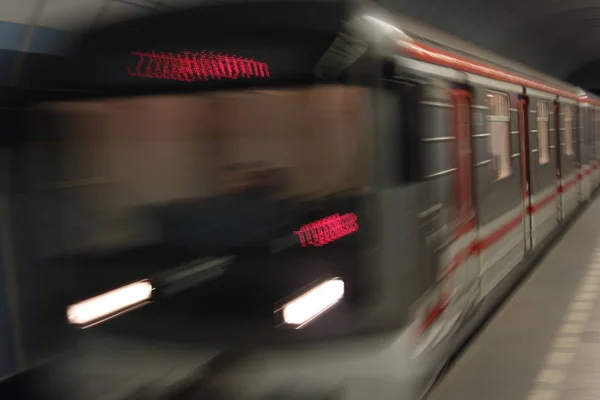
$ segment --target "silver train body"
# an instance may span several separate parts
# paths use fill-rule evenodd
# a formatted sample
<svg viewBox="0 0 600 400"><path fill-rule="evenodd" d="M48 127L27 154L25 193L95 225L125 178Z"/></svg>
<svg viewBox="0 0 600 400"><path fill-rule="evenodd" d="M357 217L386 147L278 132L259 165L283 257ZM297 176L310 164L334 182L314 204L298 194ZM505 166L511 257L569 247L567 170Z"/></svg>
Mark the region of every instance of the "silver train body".
<svg viewBox="0 0 600 400"><path fill-rule="evenodd" d="M396 297L398 313L408 316L402 328L359 339L260 354L265 366L265 386L298 388L299 393L331 393L331 398L359 400L366 399L415 399L424 397L450 358L531 268L538 257L590 200L600 184L600 103L596 96L398 14L388 12L377 6L366 6L350 19L349 28L357 36L382 44L378 53L394 67L386 80L418 84L422 88L414 112L421 120L418 131L424 180L414 185L414 193L395 196L393 191L381 195L381 275L392 277L396 268L405 268L402 282L381 283L380 290L392 293L411 293L401 300ZM419 234L425 241L423 262L409 267L408 248L400 243L406 238L406 230ZM498 151L491 135L504 135L506 150ZM380 116L390 111L381 98L376 104ZM547 140L537 134L540 126L547 132ZM464 209L458 206L469 198L473 201ZM397 46L389 48L385 37L392 39ZM457 122L466 124L467 128L456 128Z"/></svg>

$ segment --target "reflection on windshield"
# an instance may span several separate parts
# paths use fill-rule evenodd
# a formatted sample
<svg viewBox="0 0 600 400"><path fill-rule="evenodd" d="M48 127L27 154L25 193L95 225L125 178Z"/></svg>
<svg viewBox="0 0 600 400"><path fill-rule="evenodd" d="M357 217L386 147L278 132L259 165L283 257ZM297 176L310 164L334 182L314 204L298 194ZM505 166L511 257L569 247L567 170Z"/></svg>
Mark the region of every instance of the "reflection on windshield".
<svg viewBox="0 0 600 400"><path fill-rule="evenodd" d="M351 293L356 273L361 240L362 191L368 180L370 120L368 92L362 88L335 86L306 88L195 94L45 105L44 111L51 122L39 124L37 129L49 130L53 141L33 143L28 151L37 157L21 156L20 167L30 183L30 197L25 210L31 226L23 240L35 243L32 260L61 278L53 289L61 302L71 304L145 278L163 286L154 303L94 328L174 340L197 340L211 335L224 340L244 332L243 326L258 330L272 328L274 308L309 287L334 278L341 278Z"/></svg>

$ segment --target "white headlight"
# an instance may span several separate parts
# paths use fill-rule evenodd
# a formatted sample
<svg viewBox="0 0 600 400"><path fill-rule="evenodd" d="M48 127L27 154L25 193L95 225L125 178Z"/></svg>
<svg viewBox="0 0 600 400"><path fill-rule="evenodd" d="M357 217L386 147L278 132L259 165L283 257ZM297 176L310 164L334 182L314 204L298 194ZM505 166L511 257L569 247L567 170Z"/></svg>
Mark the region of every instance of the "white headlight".
<svg viewBox="0 0 600 400"><path fill-rule="evenodd" d="M79 325L85 325L127 310L150 300L153 287L149 281L140 281L111 291L67 307L67 316L69 323Z"/></svg>
<svg viewBox="0 0 600 400"><path fill-rule="evenodd" d="M306 323L328 309L342 299L344 294L344 282L339 279L334 279L325 282L319 285L286 304L283 308L283 316L284 322L288 324L301 325Z"/></svg>

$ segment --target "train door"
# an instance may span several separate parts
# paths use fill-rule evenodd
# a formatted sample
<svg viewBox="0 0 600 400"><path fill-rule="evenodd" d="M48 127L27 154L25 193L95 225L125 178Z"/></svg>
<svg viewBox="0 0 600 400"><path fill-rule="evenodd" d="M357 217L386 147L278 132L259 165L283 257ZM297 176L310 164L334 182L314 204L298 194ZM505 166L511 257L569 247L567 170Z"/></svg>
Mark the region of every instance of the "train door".
<svg viewBox="0 0 600 400"><path fill-rule="evenodd" d="M570 149L572 149L574 158L572 162L574 168L576 169L577 181L578 198L579 202L584 202L587 196L584 189L583 180L583 172L581 169L581 159L582 161L581 153L579 149L580 121L580 108L578 105L574 105L569 116L571 118L570 125L571 130L570 135L566 135L566 140L571 140Z"/></svg>
<svg viewBox="0 0 600 400"><path fill-rule="evenodd" d="M590 183L590 194L593 194L596 187L596 182L598 174L597 163L597 157L598 149L596 135L596 112L592 105L586 109L586 115L585 122L586 128L585 143L588 147L586 150L588 157L588 162L591 171L589 183Z"/></svg>
<svg viewBox="0 0 600 400"><path fill-rule="evenodd" d="M535 120L528 124L530 149L531 156L529 164L530 172L529 190L530 196L529 218L531 218L533 248L544 242L559 223L558 216L560 212L557 196L556 167L556 158L552 149L556 146L555 137L550 133L556 130L555 121L551 116L552 105L555 99L548 95L541 93L530 98L529 107L529 113L535 116Z"/></svg>
<svg viewBox="0 0 600 400"><path fill-rule="evenodd" d="M525 227L524 233L525 237L525 252L529 251L532 247L532 230L531 219L528 212L531 206L530 185L529 153L528 128L528 99L525 97L519 97L519 106L518 110L519 120L519 146L520 154L521 191L523 202L524 225Z"/></svg>
<svg viewBox="0 0 600 400"><path fill-rule="evenodd" d="M587 108L585 103L584 103L576 108L576 120L575 125L577 129L574 135L574 143L576 155L576 165L581 175L582 189L582 199L584 203L590 200L591 190L591 175L589 159L590 161L590 150L586 147L589 146L587 123L586 125Z"/></svg>
<svg viewBox="0 0 600 400"><path fill-rule="evenodd" d="M452 92L455 111L455 121L457 164L456 186L457 216L459 225L465 229L471 229L475 224L475 214L473 202L473 194L471 139L470 104L470 92L463 90L453 90Z"/></svg>
<svg viewBox="0 0 600 400"><path fill-rule="evenodd" d="M451 92L454 109L454 134L456 141L455 153L456 159L455 192L457 231L457 242L467 246L466 254L460 257L462 265L458 266L454 276L450 280L454 285L455 295L461 297L457 303L462 305L461 313L468 312L478 299L480 266L478 258L470 256L471 246L465 242L471 240L472 235L476 234L477 221L473 195L473 167L471 135L471 92L461 89L453 89Z"/></svg>
<svg viewBox="0 0 600 400"><path fill-rule="evenodd" d="M587 199L590 201L593 190L594 162L592 161L593 157L594 145L591 141L590 112L590 105L583 105L580 108L580 115L579 124L580 128L578 140L578 151L579 157L578 161L581 167L585 168L587 193Z"/></svg>
<svg viewBox="0 0 600 400"><path fill-rule="evenodd" d="M564 219L568 217L577 207L582 199L580 175L579 162L577 145L573 145L577 142L577 108L573 105L564 100L555 109L555 118L558 134L555 135L557 139L557 156L559 204L561 213L559 218Z"/></svg>
<svg viewBox="0 0 600 400"><path fill-rule="evenodd" d="M556 176L557 186L560 194L562 186L562 178L564 170L562 166L561 151L561 122L560 113L561 111L559 103L555 101L553 104L553 112L554 126L556 127L554 131L554 138L556 145L554 149L557 162L556 163ZM558 218L562 220L564 212L563 213L564 200L563 196L559 195L557 199L557 206L559 210Z"/></svg>

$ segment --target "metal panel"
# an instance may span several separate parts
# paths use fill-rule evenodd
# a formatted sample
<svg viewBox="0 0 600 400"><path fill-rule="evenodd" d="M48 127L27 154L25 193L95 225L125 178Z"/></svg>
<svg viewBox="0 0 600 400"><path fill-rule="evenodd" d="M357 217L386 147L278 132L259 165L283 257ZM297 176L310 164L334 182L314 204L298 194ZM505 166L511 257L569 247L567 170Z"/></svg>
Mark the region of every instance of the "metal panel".
<svg viewBox="0 0 600 400"><path fill-rule="evenodd" d="M378 218L381 231L381 265L374 273L375 279L374 283L378 289L377 293L382 306L395 310L397 317L405 321L409 308L426 290L430 286L433 276L429 278L429 282L419 279L424 278L423 270L426 266L419 263L425 261L424 254L425 247L419 236L414 234L418 226L418 210L420 206L418 202L417 187L412 186L382 190L378 200L380 213ZM398 261L402 259L411 260L399 266Z"/></svg>
<svg viewBox="0 0 600 400"><path fill-rule="evenodd" d="M449 130L449 121L452 114L452 108L443 108L422 104L423 113L425 114L422 123L422 138L424 139L446 137L451 136Z"/></svg>
<svg viewBox="0 0 600 400"><path fill-rule="evenodd" d="M456 169L456 160L449 148L447 143L434 142L436 143L427 143L426 150L428 160L428 164L424 169L426 179L427 178L432 178L449 174Z"/></svg>
<svg viewBox="0 0 600 400"><path fill-rule="evenodd" d="M439 66L424 62L404 57L398 56L397 59L398 63L406 69L419 76L425 75L439 78L448 79L459 82L460 81L464 81L465 75L460 72L450 68Z"/></svg>
<svg viewBox="0 0 600 400"><path fill-rule="evenodd" d="M554 148L550 147L550 159L548 163L540 166L539 159L538 127L537 120L537 102L538 98L534 97L529 97L529 140L530 146L529 151L531 152L530 159L531 180L530 185L530 190L532 194L539 192L551 186L554 186L556 182L556 176L557 164L556 153L552 151ZM555 129L552 114L549 114L549 121L548 125L549 137L549 146L557 146L552 129ZM552 102L546 99L540 99L548 102L549 111L552 109Z"/></svg>
<svg viewBox="0 0 600 400"><path fill-rule="evenodd" d="M582 139L579 144L580 154L585 154L586 165L590 162L593 157L594 151L592 144L592 136L590 116L591 112L591 108L585 107L582 112L582 124L583 128L581 133Z"/></svg>
<svg viewBox="0 0 600 400"><path fill-rule="evenodd" d="M475 166L473 179L475 186L479 225L485 224L521 204L520 162L519 157L511 157L511 175L503 179L493 182L493 173L491 163L486 161L492 159L489 143L490 136L477 136L487 133L488 127L487 120L488 112L485 108L485 99L488 88L480 85L475 85L473 94L474 120L473 133L476 137L473 142L473 158ZM519 153L518 135L509 134L512 154ZM516 113L511 112L510 129L515 131L518 127L518 121ZM518 106L513 103L515 93L508 93L511 103L509 107L514 108Z"/></svg>
<svg viewBox="0 0 600 400"><path fill-rule="evenodd" d="M454 189L457 163L456 156L456 141L451 128L452 115L454 108L451 102L448 90L450 84L447 80L431 78L422 85L420 105L422 111L421 120L421 143L425 160L423 171L429 193L427 207L436 204L441 205L438 223L442 225L452 224L454 220ZM447 239L448 229L443 236L443 240Z"/></svg>
<svg viewBox="0 0 600 400"><path fill-rule="evenodd" d="M518 108L519 100L519 96L518 92L509 93L510 105L510 125L511 147L510 151L511 155L518 154L520 153L519 138L519 112ZM520 166L519 169L520 172Z"/></svg>
<svg viewBox="0 0 600 400"><path fill-rule="evenodd" d="M424 166L424 176L428 179L449 175L454 175L454 170L456 167L456 160L454 156L455 141L453 134L450 129L451 125L453 108L447 91L448 83L441 80L432 80L423 86L421 102L421 108L423 113L421 122L422 148L426 157L426 162Z"/></svg>
<svg viewBox="0 0 600 400"><path fill-rule="evenodd" d="M577 105L578 103L578 102L572 99L567 98L563 97L558 97L558 101L562 104L565 103L563 104Z"/></svg>
<svg viewBox="0 0 600 400"><path fill-rule="evenodd" d="M590 157L588 145L588 140L586 114L587 108L584 103L578 107L576 125L577 125L575 149L576 155L576 160L578 160L581 165L586 165L589 163Z"/></svg>
<svg viewBox="0 0 600 400"><path fill-rule="evenodd" d="M518 93L522 91L522 87L518 85L504 82L472 74L466 74L468 82L473 85L477 85L484 86L490 89L497 90L505 92L511 92Z"/></svg>
<svg viewBox="0 0 600 400"><path fill-rule="evenodd" d="M559 116L559 120L558 135L555 135L561 143L557 148L559 151L561 162L561 175L563 178L572 174L577 168L576 161L577 163L577 146L578 142L577 135L579 131L576 126L579 122L579 118L577 118L577 113L578 109L572 104L564 105L561 103L558 108ZM566 107L571 107L573 119L572 124L572 140L574 141L573 145L573 154L569 155L566 154L567 146L566 139Z"/></svg>
<svg viewBox="0 0 600 400"><path fill-rule="evenodd" d="M591 117L592 112L592 108L586 107L584 112L583 119L583 139L580 143L581 154L585 153L587 159L586 163L590 163L594 158L595 151L593 137L593 129Z"/></svg>
<svg viewBox="0 0 600 400"><path fill-rule="evenodd" d="M474 167L473 176L473 181L476 182L474 194L476 204L480 203L480 198L490 189L492 173L491 156L489 152L489 148L490 134L487 123L488 108L485 102L486 94L480 87L474 86L472 96L472 133L473 137L472 144L472 155Z"/></svg>
<svg viewBox="0 0 600 400"><path fill-rule="evenodd" d="M526 88L526 94L531 97L537 97L535 98L551 101L555 101L557 97L556 95L545 92L540 91L538 90Z"/></svg>

